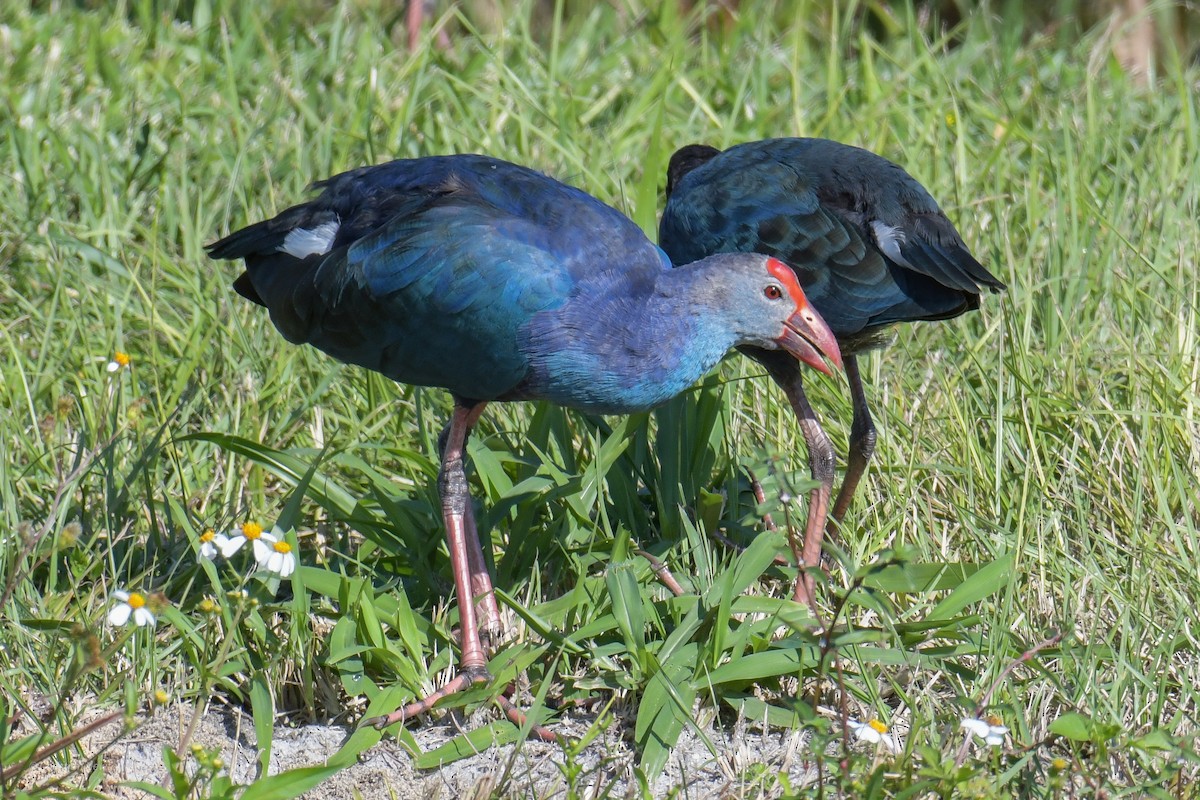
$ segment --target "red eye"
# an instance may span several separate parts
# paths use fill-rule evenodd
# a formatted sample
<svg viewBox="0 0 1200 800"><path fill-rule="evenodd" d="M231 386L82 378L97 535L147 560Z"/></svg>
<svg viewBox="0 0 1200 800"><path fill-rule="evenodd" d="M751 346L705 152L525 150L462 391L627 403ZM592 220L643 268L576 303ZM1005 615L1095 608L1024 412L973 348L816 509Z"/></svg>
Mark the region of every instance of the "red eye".
<svg viewBox="0 0 1200 800"><path fill-rule="evenodd" d="M765 297L772 300L777 300L783 298L783 291L777 284L771 284L765 287L764 292Z"/></svg>

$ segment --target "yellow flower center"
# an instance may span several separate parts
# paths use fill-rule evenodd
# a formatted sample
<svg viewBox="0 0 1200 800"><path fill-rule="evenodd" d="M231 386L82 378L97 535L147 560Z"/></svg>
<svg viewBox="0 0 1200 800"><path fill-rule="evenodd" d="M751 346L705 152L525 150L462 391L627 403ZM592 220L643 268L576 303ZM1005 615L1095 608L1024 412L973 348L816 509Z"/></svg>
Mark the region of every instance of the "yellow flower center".
<svg viewBox="0 0 1200 800"><path fill-rule="evenodd" d="M154 700L157 705L165 705L169 700L169 695L164 690L160 689L154 692Z"/></svg>
<svg viewBox="0 0 1200 800"><path fill-rule="evenodd" d="M247 522L242 527L242 532L244 537L249 540L255 540L259 538L263 531L262 526L254 522Z"/></svg>
<svg viewBox="0 0 1200 800"><path fill-rule="evenodd" d="M207 543L213 541L215 538L215 532L212 528L207 528L201 535L199 540L203 543Z"/></svg>
<svg viewBox="0 0 1200 800"><path fill-rule="evenodd" d="M281 553L285 554L290 552L292 548L288 542L284 541L276 541L273 546L275 551Z"/></svg>
<svg viewBox="0 0 1200 800"><path fill-rule="evenodd" d="M881 734L886 734L889 729L887 725L878 719L872 719L867 723L869 727Z"/></svg>
<svg viewBox="0 0 1200 800"><path fill-rule="evenodd" d="M134 592L129 594L128 600L126 601L131 608L136 609L140 608L146 605L146 601L145 597L138 593Z"/></svg>
<svg viewBox="0 0 1200 800"><path fill-rule="evenodd" d="M998 727L1003 725L1003 722L1001 718L993 714L986 717L984 721L991 727Z"/></svg>
<svg viewBox="0 0 1200 800"><path fill-rule="evenodd" d="M208 598L204 598L198 605L199 610L203 613L213 613L217 610L217 606L215 602Z"/></svg>
<svg viewBox="0 0 1200 800"><path fill-rule="evenodd" d="M1068 765L1066 760L1060 757L1054 759L1051 765L1053 769L1060 772L1066 769Z"/></svg>
<svg viewBox="0 0 1200 800"><path fill-rule="evenodd" d="M118 351L114 354L113 361L123 368L129 365L131 361L131 357L126 353Z"/></svg>

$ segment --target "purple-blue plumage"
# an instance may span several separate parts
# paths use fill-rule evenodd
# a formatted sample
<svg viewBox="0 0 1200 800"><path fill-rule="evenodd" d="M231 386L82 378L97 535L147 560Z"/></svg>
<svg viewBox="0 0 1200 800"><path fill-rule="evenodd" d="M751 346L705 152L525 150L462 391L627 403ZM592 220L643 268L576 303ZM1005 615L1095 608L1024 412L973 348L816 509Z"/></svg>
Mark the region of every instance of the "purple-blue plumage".
<svg viewBox="0 0 1200 800"><path fill-rule="evenodd" d="M978 263L929 193L901 167L869 151L825 139L786 138L751 142L720 151L700 144L683 148L673 156L668 172L668 200L660 226L660 244L675 264L685 264L721 252L757 252L778 257L794 268L808 297L838 337L845 353L853 353L857 342L872 344L877 329L897 322L949 318L978 307L981 289L1001 290L1005 286Z"/></svg>
<svg viewBox="0 0 1200 800"><path fill-rule="evenodd" d="M317 184L325 191L313 200L234 233L209 247L213 258L245 258L246 272L234 283L240 293L268 308L273 322L290 342L306 342L344 361L364 366L403 383L445 387L457 397L478 401L542 398L593 412L614 413L648 409L681 392L714 365L731 346L752 342L771 348L792 309L763 297L760 286L772 281L761 258L724 258L679 272L627 217L579 190L517 165L476 154L398 161L348 172Z"/></svg>
<svg viewBox="0 0 1200 800"><path fill-rule="evenodd" d="M309 343L339 359L372 369L400 382L447 388L456 406L440 442L442 464L438 479L463 632L459 674L440 690L372 722L383 727L428 710L435 701L489 678L479 625L498 636L502 625L474 522L463 464L467 436L490 400L543 399L597 413L645 410L683 391L737 344L768 348L827 371L822 355L841 365L834 335L809 307L794 274L778 260L748 253L717 256L678 270L627 218L581 191L524 168L480 155L461 155L401 161L348 172L321 183L320 196L232 234L208 247L213 258L244 259L247 268L234 285L243 296L268 308L273 322L289 341ZM502 698L508 717L523 725L524 715ZM535 735L553 739L553 733L534 725Z"/></svg>
<svg viewBox="0 0 1200 800"><path fill-rule="evenodd" d="M687 264L719 253L758 252L779 258L793 268L806 293L835 334L843 352L854 408L847 473L835 502L829 510L835 462L832 447L806 397L800 369L774 352L750 347L743 351L762 363L785 392L801 424L817 489L813 491L805 537L803 565L817 566L827 514L836 524L843 516L873 452L876 437L854 353L884 344L888 326L903 321L948 319L978 307L981 290L1000 291L1005 287L972 256L962 239L928 192L899 166L869 151L825 139L785 138L746 143L721 151L705 145L689 145L674 153L668 166L667 203L660 224L660 244L675 264ZM797 580L796 598L812 600L812 575Z"/></svg>

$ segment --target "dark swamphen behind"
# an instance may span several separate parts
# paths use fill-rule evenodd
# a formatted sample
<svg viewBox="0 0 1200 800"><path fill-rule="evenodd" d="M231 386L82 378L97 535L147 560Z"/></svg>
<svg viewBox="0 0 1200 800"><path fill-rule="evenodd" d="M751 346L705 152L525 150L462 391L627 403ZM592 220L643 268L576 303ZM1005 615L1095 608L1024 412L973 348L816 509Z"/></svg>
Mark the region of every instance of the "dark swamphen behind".
<svg viewBox="0 0 1200 800"><path fill-rule="evenodd" d="M886 328L898 322L947 319L977 308L982 288L998 291L1006 288L971 255L956 229L922 185L896 164L866 150L824 139L784 138L747 143L721 151L707 145L689 145L674 153L667 169L667 203L660 225L660 244L675 264L685 264L720 253L755 252L780 258L794 269L806 294L839 339L854 408L847 471L830 515L834 525L842 519L874 449L876 435L861 381L856 353L887 343ZM760 361L784 390L799 419L808 449L812 475L821 484L812 494L804 540L802 568L817 567L832 493L834 458L831 445L805 395L799 368L776 353L747 346L743 351ZM796 583L796 599L811 599L812 576L805 570Z"/></svg>
<svg viewBox="0 0 1200 800"><path fill-rule="evenodd" d="M396 381L449 389L456 407L442 438L439 486L460 613L462 646L458 675L440 691L371 722L382 727L426 711L440 699L489 678L480 627L497 635L502 624L474 521L463 464L465 441L489 401L544 399L594 413L626 413L648 409L687 389L734 346L750 346L829 371L821 356L841 365L834 335L809 306L792 270L773 258L751 254L720 255L679 270L623 215L579 190L513 164L476 154L398 161L348 172L317 184L325 190L315 199L231 234L207 248L214 259L245 259L245 271L233 285L243 296L267 308L276 327L292 343L308 343L341 360L375 370ZM523 715L503 697L505 712L518 723Z"/></svg>

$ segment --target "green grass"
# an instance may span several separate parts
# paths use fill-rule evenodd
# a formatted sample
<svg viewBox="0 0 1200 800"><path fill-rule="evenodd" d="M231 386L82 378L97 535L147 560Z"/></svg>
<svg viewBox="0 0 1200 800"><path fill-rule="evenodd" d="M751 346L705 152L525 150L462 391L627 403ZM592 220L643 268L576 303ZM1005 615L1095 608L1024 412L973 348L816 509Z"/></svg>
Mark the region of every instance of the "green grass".
<svg viewBox="0 0 1200 800"><path fill-rule="evenodd" d="M727 24L648 12L637 2L537 17L515 12L495 31L450 18L452 49L406 52L398 11L368 1L279 7L270 22L231 3L125 4L104 12L57 2L0 14L0 514L3 770L80 726L81 706L146 708L155 689L189 702L219 691L252 710L264 748L272 714L344 720L428 690L445 678L456 620L434 486L436 436L450 405L442 392L412 390L285 343L262 313L230 290L235 267L206 260L202 244L302 199L309 181L387 158L478 151L532 166L593 192L653 232L664 163L677 145L816 135L864 146L903 164L937 197L982 261L1010 287L975 315L901 330L897 344L864 365L881 445L838 545L845 550L822 605L840 610L828 653L787 591L790 573L767 564L783 543L758 531L742 467L766 474L771 498L804 478L803 444L786 403L754 366L734 357L697 389L651 416L601 421L527 403L491 407L470 447L482 531L492 539L497 584L528 630L492 663L501 676L527 664L533 693L566 700L595 696L633 714L649 774L669 750L646 742L679 734L694 701L813 727L820 741L840 741L840 723L812 712L813 700L900 731L905 751L879 766L863 749L825 775L843 793L974 792L980 796L1162 791L1192 798L1199 675L1195 602L1200 593L1200 487L1197 73L1168 71L1152 89L1138 88L1111 63L1103 34L1018 37L1012 22L972 14L950 40L899 15L897 34L869 33L855 9L807 2L795 13L749 3ZM289 588L196 558L198 534L250 520L294 530L303 566ZM117 632L103 624L111 592L124 586L163 594L157 632ZM995 685L988 705L1013 731L1004 753L961 752L958 724ZM850 411L843 382L811 378L811 396L843 455ZM634 548L663 557L693 594L670 600ZM961 564L935 591L897 591L939 564ZM716 526L752 548L737 556L704 535ZM1031 646L1058 631L1064 639L1006 671ZM132 354L132 368L110 375L104 368L116 350ZM343 755L374 741L363 732ZM53 714L31 712L46 697Z"/></svg>

